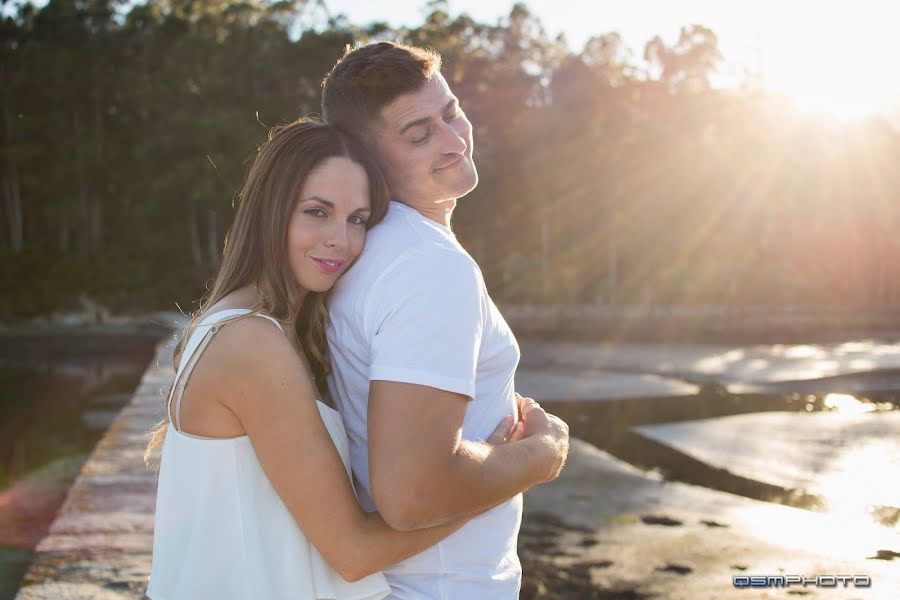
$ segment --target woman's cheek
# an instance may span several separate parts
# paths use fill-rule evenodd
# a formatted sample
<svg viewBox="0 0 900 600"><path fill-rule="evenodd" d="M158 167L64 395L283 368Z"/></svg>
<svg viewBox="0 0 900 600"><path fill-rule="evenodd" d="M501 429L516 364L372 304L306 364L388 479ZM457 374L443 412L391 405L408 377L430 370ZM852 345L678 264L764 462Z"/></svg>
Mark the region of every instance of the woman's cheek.
<svg viewBox="0 0 900 600"><path fill-rule="evenodd" d="M301 249L308 249L315 245L316 229L316 224L301 218L297 218L290 224L289 241L294 248Z"/></svg>
<svg viewBox="0 0 900 600"><path fill-rule="evenodd" d="M351 235L351 249L352 257L355 258L361 253L365 245L366 235L365 229L361 227L355 227L359 231L354 231Z"/></svg>

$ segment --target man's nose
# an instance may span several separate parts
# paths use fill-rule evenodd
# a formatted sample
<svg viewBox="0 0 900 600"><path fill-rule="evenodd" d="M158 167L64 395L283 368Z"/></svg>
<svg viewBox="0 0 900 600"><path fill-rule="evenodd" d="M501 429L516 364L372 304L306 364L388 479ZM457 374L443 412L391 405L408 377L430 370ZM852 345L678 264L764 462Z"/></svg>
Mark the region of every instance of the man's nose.
<svg viewBox="0 0 900 600"><path fill-rule="evenodd" d="M443 152L446 154L461 154L465 152L467 148L467 144L466 139L470 126L466 120L465 126L460 126L454 127L453 123L445 123L441 129L443 138Z"/></svg>

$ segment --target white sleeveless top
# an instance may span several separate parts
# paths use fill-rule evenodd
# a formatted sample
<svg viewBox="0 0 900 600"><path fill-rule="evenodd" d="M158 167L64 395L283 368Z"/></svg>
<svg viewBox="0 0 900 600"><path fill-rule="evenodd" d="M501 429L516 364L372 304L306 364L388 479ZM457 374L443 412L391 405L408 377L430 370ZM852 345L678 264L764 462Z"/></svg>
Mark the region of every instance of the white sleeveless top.
<svg viewBox="0 0 900 600"><path fill-rule="evenodd" d="M270 483L260 465L248 436L218 439L190 435L179 430L181 396L194 365L221 322L250 314L250 309L230 309L210 314L195 328L185 346L166 409L170 417L162 452L158 485L151 576L146 595L154 600L277 600L288 599L379 600L391 591L381 572L352 583L343 579L310 543ZM317 400L318 409L350 476L348 439L339 413ZM328 490L314 489L309 493L328 494ZM255 313L260 316L281 324L268 315ZM174 397L175 411L169 410Z"/></svg>

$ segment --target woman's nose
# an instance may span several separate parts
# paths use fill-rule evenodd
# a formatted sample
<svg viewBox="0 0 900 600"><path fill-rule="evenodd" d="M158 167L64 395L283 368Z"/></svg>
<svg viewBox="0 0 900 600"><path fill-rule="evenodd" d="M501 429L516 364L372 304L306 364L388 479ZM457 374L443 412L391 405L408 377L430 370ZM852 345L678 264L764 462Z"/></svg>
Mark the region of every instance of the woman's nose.
<svg viewBox="0 0 900 600"><path fill-rule="evenodd" d="M346 247L348 237L346 228L341 224L336 224L328 229L325 242L326 246L331 248L342 249Z"/></svg>

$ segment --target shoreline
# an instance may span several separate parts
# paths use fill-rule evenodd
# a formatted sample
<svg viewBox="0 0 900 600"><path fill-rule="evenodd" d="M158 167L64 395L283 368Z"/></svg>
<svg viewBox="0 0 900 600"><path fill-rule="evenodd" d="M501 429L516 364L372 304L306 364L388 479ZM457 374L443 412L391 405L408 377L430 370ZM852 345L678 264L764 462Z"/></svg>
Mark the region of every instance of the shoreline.
<svg viewBox="0 0 900 600"><path fill-rule="evenodd" d="M501 307L504 316L517 336L522 339L552 339L556 341L591 341L600 343L633 342L720 344L788 344L827 343L858 339L900 338L900 308L865 313L851 307L824 309L789 307L608 307L583 305L550 307L518 306Z"/></svg>
<svg viewBox="0 0 900 600"><path fill-rule="evenodd" d="M592 342L602 344L630 343L755 344L813 344L865 339L891 340L900 338L900 308L862 313L852 307L827 308L775 307L611 307L587 305L534 306L530 305L500 305L500 309L517 338L524 340L550 340L562 342ZM34 337L47 340L57 336L116 336L127 335L168 336L185 324L188 317L173 310L130 315L113 315L105 311L58 313L31 319L0 322L0 340L21 337Z"/></svg>

